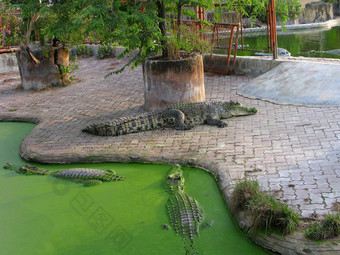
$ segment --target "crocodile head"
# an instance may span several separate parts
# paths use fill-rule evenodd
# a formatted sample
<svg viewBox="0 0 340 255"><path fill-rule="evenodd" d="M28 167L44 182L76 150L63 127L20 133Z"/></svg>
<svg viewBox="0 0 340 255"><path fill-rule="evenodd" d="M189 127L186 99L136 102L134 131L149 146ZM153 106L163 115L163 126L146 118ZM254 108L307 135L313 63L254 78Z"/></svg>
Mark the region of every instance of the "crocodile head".
<svg viewBox="0 0 340 255"><path fill-rule="evenodd" d="M231 101L232 102L225 102L222 104L223 110L221 114L222 118L227 118L241 116L252 115L257 113L257 109L245 106L242 106L240 103Z"/></svg>
<svg viewBox="0 0 340 255"><path fill-rule="evenodd" d="M184 180L183 173L180 166L177 164L170 169L167 179L167 183L171 191L180 191L184 190Z"/></svg>

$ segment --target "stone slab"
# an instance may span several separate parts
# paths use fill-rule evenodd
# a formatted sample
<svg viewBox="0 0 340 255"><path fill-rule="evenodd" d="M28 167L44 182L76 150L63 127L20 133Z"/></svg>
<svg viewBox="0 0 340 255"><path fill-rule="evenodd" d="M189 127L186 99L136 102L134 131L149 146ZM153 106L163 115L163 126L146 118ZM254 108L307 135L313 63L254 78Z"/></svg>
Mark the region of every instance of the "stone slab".
<svg viewBox="0 0 340 255"><path fill-rule="evenodd" d="M317 64L305 62L284 62L266 73L252 80L248 83L243 85L238 93L249 97L262 99L277 103L286 104L315 105L329 106L334 105L340 106L340 65L336 64Z"/></svg>

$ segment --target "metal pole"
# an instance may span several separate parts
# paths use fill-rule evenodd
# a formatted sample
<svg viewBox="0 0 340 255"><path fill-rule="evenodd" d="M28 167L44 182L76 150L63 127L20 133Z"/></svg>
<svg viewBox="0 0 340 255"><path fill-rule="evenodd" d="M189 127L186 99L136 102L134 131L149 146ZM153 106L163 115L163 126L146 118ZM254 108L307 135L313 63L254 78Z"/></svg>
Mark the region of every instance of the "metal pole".
<svg viewBox="0 0 340 255"><path fill-rule="evenodd" d="M277 36L276 23L276 15L275 4L275 0L270 0L270 4L271 10L270 9L272 21L271 24L272 33L271 35L272 39L272 43L273 57L274 60L278 58Z"/></svg>
<svg viewBox="0 0 340 255"><path fill-rule="evenodd" d="M227 60L227 66L226 73L229 74L229 67L231 55L232 47L233 40L234 30L235 26L231 26L230 38L229 43L228 55Z"/></svg>
<svg viewBox="0 0 340 255"><path fill-rule="evenodd" d="M243 12L239 11L239 18L240 16L239 24L241 31L241 38L242 52L244 49L244 45L243 32L243 28L242 17L242 13Z"/></svg>
<svg viewBox="0 0 340 255"><path fill-rule="evenodd" d="M267 31L267 44L268 44L267 48L267 52L270 52L271 46L270 29L270 14L269 7L266 3L266 15Z"/></svg>
<svg viewBox="0 0 340 255"><path fill-rule="evenodd" d="M216 24L215 22L213 29L213 33L211 42L212 48L209 60L209 65L208 70L211 69L212 62L212 58L214 43L214 39L216 31Z"/></svg>
<svg viewBox="0 0 340 255"><path fill-rule="evenodd" d="M236 35L235 46L233 59L232 72L233 73L235 73L236 61L237 52L238 48L238 40L239 32L240 28L239 30L239 25L236 27L237 29ZM242 47L243 49L243 44Z"/></svg>

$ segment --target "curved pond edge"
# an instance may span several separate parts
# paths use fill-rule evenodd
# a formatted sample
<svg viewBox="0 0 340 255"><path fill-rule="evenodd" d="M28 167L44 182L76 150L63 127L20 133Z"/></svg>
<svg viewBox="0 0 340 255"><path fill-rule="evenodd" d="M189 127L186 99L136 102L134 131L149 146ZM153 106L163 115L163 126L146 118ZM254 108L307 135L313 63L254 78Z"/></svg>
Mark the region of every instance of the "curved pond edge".
<svg viewBox="0 0 340 255"><path fill-rule="evenodd" d="M45 150L38 151L31 147L29 141L30 136L42 123L42 119L31 116L27 117L19 116L0 116L0 121L32 122L38 124L22 142L20 148L20 156L27 161L46 164L97 163L130 163L179 164L184 166L200 168L212 174L217 182L228 207L232 208L230 200L234 184L227 171L225 172L213 162L208 162L203 158L195 158L182 155L180 159L175 161L172 159L159 155L143 153L139 150L132 150L122 153L112 153L108 155L98 155L90 152L81 155L76 153L71 150L67 153L56 150L52 152L40 153ZM282 236L272 233L268 235L247 235L252 241L271 253L296 255L319 254L325 255L340 254L340 249L339 245L331 245L327 242L318 243L307 240L302 232L294 232L293 234ZM241 229L245 230L247 227L247 220L245 215L241 213L233 215ZM331 240L333 244L337 241Z"/></svg>
<svg viewBox="0 0 340 255"><path fill-rule="evenodd" d="M323 58L294 57L280 57L274 60L271 56L237 56L236 60L235 69L235 74L242 74L249 75L255 77L263 74L267 72L276 67L282 63L289 62L309 62L326 64L335 65L340 65L340 59L328 58L327 59ZM209 66L209 68L216 70L225 70L227 61L227 55L219 54L213 54L212 57L211 66L210 63L210 55L204 55L204 63L205 67ZM231 59L230 67L233 63L233 58Z"/></svg>
<svg viewBox="0 0 340 255"><path fill-rule="evenodd" d="M277 33L282 33L280 32L284 31L284 33L291 32L301 32L301 30L308 29L319 29L317 28L324 29L329 29L335 26L339 26L340 24L340 17L336 17L338 18L330 20L324 22L320 22L303 24L295 24L282 26L278 26L276 27L277 31ZM257 34L262 33L260 34L267 33L267 28L265 27L261 27L257 28L247 28L242 31L246 35Z"/></svg>

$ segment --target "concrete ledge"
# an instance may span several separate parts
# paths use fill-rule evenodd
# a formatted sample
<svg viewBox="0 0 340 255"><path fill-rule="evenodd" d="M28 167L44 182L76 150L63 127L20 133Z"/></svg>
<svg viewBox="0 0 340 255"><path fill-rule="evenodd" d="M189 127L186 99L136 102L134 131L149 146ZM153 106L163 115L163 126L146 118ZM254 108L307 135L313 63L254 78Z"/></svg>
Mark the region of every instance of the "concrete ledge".
<svg viewBox="0 0 340 255"><path fill-rule="evenodd" d="M287 31L295 32L301 30L307 29L322 28L329 29L335 26L336 26L340 25L340 18L336 18L338 19L334 19L323 22L310 23L306 24L296 24L281 26L277 26L277 32L278 34L287 33ZM267 33L267 28L265 27L262 27L258 28L248 28L243 30L243 33L248 35L251 34L260 34ZM285 31L281 30L285 29Z"/></svg>
<svg viewBox="0 0 340 255"><path fill-rule="evenodd" d="M340 65L340 59L329 59L319 58L297 57L280 57L279 59L273 60L272 57L262 56L237 56L236 60L235 69L235 74L243 74L253 76L258 76L263 74L271 70L276 67L282 63L291 62L310 62L336 65ZM212 57L212 63L211 68L220 71L226 71L227 55L213 54ZM204 67L206 71L209 66L209 61L210 55L204 55ZM230 62L229 71L231 71L233 63L233 56L231 56Z"/></svg>
<svg viewBox="0 0 340 255"><path fill-rule="evenodd" d="M236 58L235 72L238 74L245 74L254 76L258 76L269 71L283 62L283 60L274 60L270 58L265 57L249 56L241 56ZM212 59L212 63L210 68L221 71L225 71L227 67L226 65L227 61L227 55L213 54ZM209 60L210 56L205 54L204 59L204 64L205 70L209 65ZM231 56L229 70L231 71L233 60Z"/></svg>

